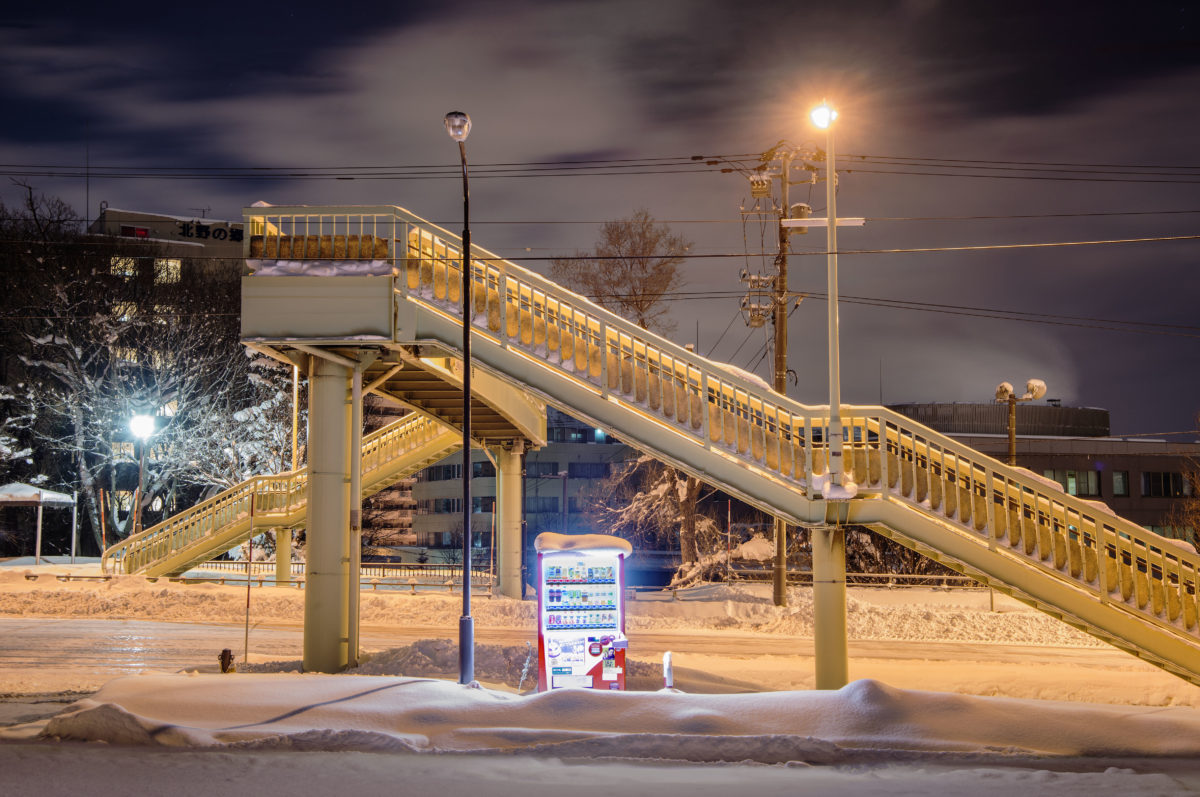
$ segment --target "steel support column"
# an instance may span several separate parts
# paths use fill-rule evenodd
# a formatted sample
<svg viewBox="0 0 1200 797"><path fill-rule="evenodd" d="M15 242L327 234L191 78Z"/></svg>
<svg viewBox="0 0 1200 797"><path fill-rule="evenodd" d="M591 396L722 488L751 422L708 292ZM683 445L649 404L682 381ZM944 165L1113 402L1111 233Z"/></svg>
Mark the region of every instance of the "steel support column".
<svg viewBox="0 0 1200 797"><path fill-rule="evenodd" d="M844 529L839 526L823 526L811 529L813 584L815 668L817 689L839 689L848 683L848 666L846 602L845 549Z"/></svg>
<svg viewBox="0 0 1200 797"><path fill-rule="evenodd" d="M350 431L348 399L352 369L322 357L313 357L310 362L308 511L303 668L307 672L340 672L348 664L349 564L346 560L350 495L349 490L348 454Z"/></svg>
<svg viewBox="0 0 1200 797"><path fill-rule="evenodd" d="M495 452L497 465L496 504L497 520L496 527L498 536L497 549L498 576L500 592L504 596L519 599L523 596L522 569L522 484L523 480L522 467L523 442L518 440L511 448L497 448Z"/></svg>
<svg viewBox="0 0 1200 797"><path fill-rule="evenodd" d="M291 566L292 532L291 528L278 527L274 529L275 535L275 546L276 568L275 581L278 586L291 584Z"/></svg>

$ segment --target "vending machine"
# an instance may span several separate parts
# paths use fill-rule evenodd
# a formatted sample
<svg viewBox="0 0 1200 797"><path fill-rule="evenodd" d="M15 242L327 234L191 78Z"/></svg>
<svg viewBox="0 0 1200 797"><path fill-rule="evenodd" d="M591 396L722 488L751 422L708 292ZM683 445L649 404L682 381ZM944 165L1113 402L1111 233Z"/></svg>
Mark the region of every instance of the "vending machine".
<svg viewBox="0 0 1200 797"><path fill-rule="evenodd" d="M625 636L624 569L625 559L633 553L629 541L609 535L570 535L543 533L536 538L539 641L539 691L566 687L623 690L626 682L625 663L627 640Z"/></svg>

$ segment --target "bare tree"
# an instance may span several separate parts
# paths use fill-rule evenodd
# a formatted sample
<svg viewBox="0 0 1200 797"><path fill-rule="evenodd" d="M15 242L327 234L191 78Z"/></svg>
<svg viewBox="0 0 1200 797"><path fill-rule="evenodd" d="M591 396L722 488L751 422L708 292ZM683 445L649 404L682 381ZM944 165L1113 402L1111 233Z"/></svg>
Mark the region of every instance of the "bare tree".
<svg viewBox="0 0 1200 797"><path fill-rule="evenodd" d="M676 324L669 317L665 300L686 283L680 268L692 244L663 224L659 224L646 209L636 209L631 217L603 223L594 253L578 252L572 257L551 260L551 275L557 281L588 296L602 306L628 318L642 328L663 334L672 333ZM638 483L648 479L670 489L661 491L665 502L662 511L641 512L637 534L645 534L649 524L659 526L653 534L662 534L662 522L671 517L666 526L678 529L681 556L685 567L698 561L702 547L697 523L704 521L697 513L697 503L702 486L701 482L659 462L648 470L640 459L632 468L617 474L617 480ZM611 490L603 508L620 514L621 508L614 505ZM626 504L625 509L633 508L640 493L617 490L635 503Z"/></svg>
<svg viewBox="0 0 1200 797"><path fill-rule="evenodd" d="M131 505L101 500L101 494L131 497L138 470L138 448L127 429L130 417L140 413L156 416L156 431L147 444L145 487L141 494L143 517L150 521L180 502L188 502L202 486L229 483L213 468L214 448L236 449L259 429L236 414L256 405L249 365L238 341L237 313L240 271L234 265L166 259L152 246L81 234L76 214L61 201L38 196L26 185L24 208L0 210L0 260L5 286L0 301L5 317L6 383L24 386L13 395L17 411L33 418L28 431L37 454L57 468L56 478L81 492L85 516L99 545L102 527L110 530L109 542L130 533ZM228 429L232 436L215 444L213 438Z"/></svg>
<svg viewBox="0 0 1200 797"><path fill-rule="evenodd" d="M713 520L698 511L702 483L646 455L615 469L596 491L597 499L591 503L590 518L596 525L613 529L614 533L648 547L661 548L673 542L677 534L682 565L687 569L724 542L724 533Z"/></svg>
<svg viewBox="0 0 1200 797"><path fill-rule="evenodd" d="M565 286L589 297L602 306L626 317L643 328L664 334L674 331L675 323L669 318L664 299L683 285L685 281L680 269L691 243L661 224L645 209L637 209L630 218L603 223L594 253L578 252L570 258L558 258L551 261L551 277Z"/></svg>

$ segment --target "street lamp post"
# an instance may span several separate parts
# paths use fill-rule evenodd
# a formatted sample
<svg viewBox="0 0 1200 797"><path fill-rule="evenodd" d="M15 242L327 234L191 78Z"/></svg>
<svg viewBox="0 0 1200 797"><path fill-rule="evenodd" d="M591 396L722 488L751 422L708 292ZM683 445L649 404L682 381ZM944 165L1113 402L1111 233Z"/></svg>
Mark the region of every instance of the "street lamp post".
<svg viewBox="0 0 1200 797"><path fill-rule="evenodd" d="M470 231L469 226L469 185L465 142L471 128L471 119L465 112L453 111L445 115L444 123L449 136L458 143L462 170L463 196L463 223L461 265L461 286L463 335L462 352L463 361L462 480L463 546L462 556L463 610L459 625L460 684L469 684L474 681L474 629L471 614L471 555L472 543L471 520L472 509L471 498L471 331L472 295Z"/></svg>
<svg viewBox="0 0 1200 797"><path fill-rule="evenodd" d="M155 420L153 416L140 414L132 417L129 424L130 431L140 442L140 451L137 486L134 493L132 534L136 534L141 531L141 506L144 477L145 450L147 440L155 431Z"/></svg>
<svg viewBox="0 0 1200 797"><path fill-rule="evenodd" d="M812 555L814 621L815 687L819 689L839 689L848 682L848 657L845 582L845 531L836 523L812 529L810 538ZM836 182L836 160L832 125L838 114L824 102L810 113L813 124L826 131L827 276L829 409L826 445L829 455L827 482L823 492L826 498L845 497L841 414L838 306Z"/></svg>
<svg viewBox="0 0 1200 797"><path fill-rule="evenodd" d="M1008 464L1016 467L1016 407L1018 402L1030 401L1042 398L1047 393L1047 387L1044 381L1039 379L1029 379L1026 385L1026 391L1022 396L1017 395L1011 383L1003 382L996 389L995 398L998 403L1008 403L1008 420L1007 424L1008 442Z"/></svg>
<svg viewBox="0 0 1200 797"><path fill-rule="evenodd" d="M843 447L840 405L840 367L838 305L837 231L836 200L836 175L833 124L837 117L837 112L824 102L810 113L812 123L826 131L827 264L828 353L829 385L829 417L827 446L829 451L829 484L835 488L841 485L844 471L842 459Z"/></svg>

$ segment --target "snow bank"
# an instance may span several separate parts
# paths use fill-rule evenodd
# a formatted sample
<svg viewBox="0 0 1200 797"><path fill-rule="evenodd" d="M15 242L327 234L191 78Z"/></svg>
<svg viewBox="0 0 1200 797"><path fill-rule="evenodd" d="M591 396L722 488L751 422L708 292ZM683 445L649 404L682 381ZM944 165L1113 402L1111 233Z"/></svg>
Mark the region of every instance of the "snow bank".
<svg viewBox="0 0 1200 797"><path fill-rule="evenodd" d="M752 561L768 561L773 560L775 553L773 541L769 540L764 536L756 533L747 541L740 544L733 552L734 558Z"/></svg>
<svg viewBox="0 0 1200 797"><path fill-rule="evenodd" d="M580 534L568 535L551 532L543 532L536 537L534 543L535 550L540 552L561 551L610 551L622 553L627 557L631 556L633 552L632 545L629 541L616 536L599 534Z"/></svg>
<svg viewBox="0 0 1200 797"><path fill-rule="evenodd" d="M340 750L498 753L527 752L560 756L611 756L692 761L836 762L852 749L1066 756L1200 756L1200 713L1192 709L1135 709L899 690L872 680L856 681L837 691L785 692L736 695L697 695L668 690L646 693L563 690L525 696L430 679L313 675L146 675L116 679L45 723L42 737L164 747L233 747Z"/></svg>
<svg viewBox="0 0 1200 797"><path fill-rule="evenodd" d="M999 611L990 611L987 591L970 590L851 588L847 591L848 631L851 640L957 641L1068 647L1104 647L1104 643L1044 614L999 595L995 601ZM31 617L79 617L190 622L243 623L246 614L245 586L150 581L136 576L115 576L109 581L58 581L55 575L72 569L60 566L43 566L39 568L0 569L0 615ZM641 593L627 604L627 630L635 632L677 629L747 631L811 638L813 622L811 587L791 587L787 608L773 605L770 583L704 585L671 592ZM361 622L365 627L399 625L456 628L461 612L461 592L411 592L405 589L361 592ZM478 594L471 607L478 627L536 629L536 603ZM252 622L301 623L304 610L304 592L294 587L255 587L251 595ZM77 565L75 574L97 571Z"/></svg>

